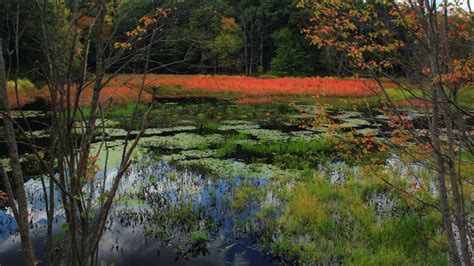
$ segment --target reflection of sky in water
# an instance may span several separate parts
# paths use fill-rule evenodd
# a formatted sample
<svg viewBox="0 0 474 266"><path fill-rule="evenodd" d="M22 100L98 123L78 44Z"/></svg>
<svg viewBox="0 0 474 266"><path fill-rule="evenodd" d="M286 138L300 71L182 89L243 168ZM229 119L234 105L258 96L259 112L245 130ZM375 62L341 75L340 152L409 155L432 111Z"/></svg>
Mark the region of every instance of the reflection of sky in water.
<svg viewBox="0 0 474 266"><path fill-rule="evenodd" d="M41 184L39 180L29 180L25 185L29 206L28 205L30 215L29 218L30 222L35 225L35 229L37 227L45 226L47 223L46 214L44 208L44 204ZM10 236L12 231L16 231L18 228L16 222L13 217L13 214L9 208L7 211L0 211L0 250L3 242L7 240ZM57 219L63 216L59 208L56 214ZM56 202L57 206L59 203L57 200ZM56 190L56 196L58 195Z"/></svg>
<svg viewBox="0 0 474 266"><path fill-rule="evenodd" d="M0 211L0 246L1 247L2 243L3 243L9 239L10 235L11 232L17 230L17 225L15 219L12 218L12 214L10 212ZM2 249L0 248L0 252Z"/></svg>
<svg viewBox="0 0 474 266"><path fill-rule="evenodd" d="M252 203L242 214L230 212L228 195L232 195L233 188L240 186L244 183L240 178L236 177L228 180L220 179L213 180L208 177L185 170L178 171L167 163L146 161L138 167L133 165L128 176L123 179L118 195L121 199L140 199L139 204L131 204L127 201L121 201L115 205L111 212L108 225L110 230L106 230L102 238L100 248L100 259L109 262L114 262L118 265L126 265L139 263L139 265L164 264L187 265L214 265L235 264L254 265L269 264L268 259L248 241L236 241L232 234L234 219L238 218L247 218L255 215L259 208L259 203ZM168 244L158 241L144 233L144 226L153 227L153 220L143 224L132 217L125 227L120 221L124 214L130 215L139 214L153 218L162 211L165 216L170 209L178 207L186 203L191 203L191 210L203 212L204 219L214 219L220 221L218 230L211 237L206 244L211 256L200 256L189 261L181 259L176 262L175 250L172 245L178 243L185 245L186 234L180 233L180 224L174 225L179 228L167 228L171 234L176 234L176 238ZM26 183L27 193L29 200L32 225L33 244L37 253L41 253L46 231L46 217L42 195L42 189L40 180L31 180ZM19 236L14 233L18 227L10 212L0 211L0 263L8 265L12 263L18 264L21 257ZM55 233L60 229L60 224L65 221L58 200L56 204ZM268 181L264 179L248 179L245 184L256 188L266 186ZM204 230L208 229L200 223L195 229ZM110 187L113 179L108 177L106 187ZM113 177L117 170L108 171L109 177ZM103 172L98 172L99 180ZM274 199L270 194L267 199Z"/></svg>
<svg viewBox="0 0 474 266"><path fill-rule="evenodd" d="M42 192L42 188L40 180L36 180L30 179L25 185L29 205L28 207L30 215L29 219L31 223L30 231L32 236L32 243L37 253L43 250L46 231L47 221ZM10 209L6 210L8 211L0 210L0 265L22 265L23 254L21 252L21 242L19 234L17 234L18 227L16 222ZM56 191L56 203L55 224L62 224L64 220L63 212L59 206L58 195L58 191ZM58 228L55 228L54 232L58 233Z"/></svg>
<svg viewBox="0 0 474 266"><path fill-rule="evenodd" d="M218 231L206 245L212 256L201 256L191 261L193 265L221 265L227 263L251 262L254 258L259 258L257 265L262 262L263 257L260 252L251 248L249 242L235 242L232 233L233 220L240 215L229 211L227 201L227 196L232 194L232 188L242 185L242 180L237 177L227 180L219 179L212 183L210 178L188 171L177 172L167 164L161 163L142 168L133 168L130 174L122 187L122 195L131 196L134 200L137 195L145 197L148 206L153 206L155 210L160 211L159 204L166 201L170 204L163 207L162 211L168 211L170 206L178 206L182 203L191 202L193 210L205 210L205 216L210 217L215 221L219 221L220 227ZM141 263L156 262L157 242L144 234L142 225L137 221L126 227L118 225L103 235L102 246L101 256L108 261L115 261L118 257L120 262L125 264L128 259L137 262L138 258ZM130 212L137 211L138 215L150 215L155 218L156 213L144 211L142 206L127 206L121 205L111 215L111 219L116 221L120 220L120 211L126 209ZM160 248L160 254L159 263L175 263L175 255L171 248ZM266 185L269 181L262 179L252 179L247 181L255 188ZM171 234L175 235L180 245L187 244L180 241L180 225L176 225L177 228L169 228ZM245 212L246 217L254 216L259 207L252 204L250 209ZM196 225L196 229L207 231L206 226ZM120 257L122 252L136 255L130 256ZM177 264L185 264L188 262L180 260ZM157 180L151 185L149 178ZM152 221L148 226L154 226ZM203 224L202 220L198 223Z"/></svg>

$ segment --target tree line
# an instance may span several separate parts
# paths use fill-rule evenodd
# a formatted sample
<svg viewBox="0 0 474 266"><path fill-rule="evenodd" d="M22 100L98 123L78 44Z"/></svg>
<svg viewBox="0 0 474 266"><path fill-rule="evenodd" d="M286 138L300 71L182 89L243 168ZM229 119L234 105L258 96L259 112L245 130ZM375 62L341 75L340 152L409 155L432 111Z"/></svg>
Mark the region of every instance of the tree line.
<svg viewBox="0 0 474 266"><path fill-rule="evenodd" d="M310 45L309 41L300 31L308 25L310 15L309 11L297 7L298 0L273 1L269 0L219 0L215 1L207 0L173 0L141 1L115 0L106 2L112 13L105 19L109 27L119 27L112 38L117 42L127 38L126 33L132 30L143 16L150 16L157 7L169 10L168 24L164 31L164 38L151 49L157 51L151 60L151 65L157 73L196 74L229 74L290 76L339 75L348 74L344 69L346 59L344 55L330 48L318 48ZM22 31L22 41L19 47L23 55L19 63L23 75L35 79L35 62L44 60L44 52L35 45L37 33L41 31L41 26L36 22L40 20L44 10L38 7L37 1L21 0L20 20ZM0 1L1 13L0 36L7 41L7 49L14 47L12 33L15 26L16 14L14 1ZM93 14L85 14L78 22L84 27L93 22ZM73 0L61 1L65 13L71 9ZM80 8L87 7L89 1L79 1ZM15 64L15 58L9 58L7 52L6 61ZM45 1L51 4L58 1Z"/></svg>
<svg viewBox="0 0 474 266"><path fill-rule="evenodd" d="M150 62L151 67L155 73L190 74L240 74L252 76L266 75L279 76L346 76L353 75L354 68L350 67L348 55L329 45L314 46L311 39L303 31L313 24L311 11L298 5L301 1L295 0L216 0L152 0L148 1L112 0L106 3L111 13L106 18L107 28L117 27L111 38L115 41L122 41L128 38L127 33L133 30L143 16L151 16L157 7L167 11L169 16L160 41L151 48L154 52ZM22 39L19 48L23 55L20 64L22 75L35 80L35 62L44 60L44 52L35 45L37 33L41 31L40 25L35 22L40 20L45 11L38 7L38 1L21 0L21 9L19 17ZM7 51L14 46L12 34L17 16L14 2L3 0L0 4L2 15L2 22L0 26L0 36L7 41ZM49 4L60 3L63 12L68 13L74 1L70 0L44 2ZM79 19L78 23L85 29L93 21L93 14L86 14ZM402 25L398 25L396 32L401 38L409 29ZM391 8L381 3L378 7L382 13ZM87 7L91 1L79 1L79 8ZM15 65L15 59L7 55L6 62ZM130 65L122 72L130 72L137 65ZM457 46L457 52L463 53L470 51ZM393 72L400 73L405 69L394 67ZM382 17L377 18L381 23L386 18ZM460 40L463 36L452 36ZM370 24L363 27L370 28Z"/></svg>

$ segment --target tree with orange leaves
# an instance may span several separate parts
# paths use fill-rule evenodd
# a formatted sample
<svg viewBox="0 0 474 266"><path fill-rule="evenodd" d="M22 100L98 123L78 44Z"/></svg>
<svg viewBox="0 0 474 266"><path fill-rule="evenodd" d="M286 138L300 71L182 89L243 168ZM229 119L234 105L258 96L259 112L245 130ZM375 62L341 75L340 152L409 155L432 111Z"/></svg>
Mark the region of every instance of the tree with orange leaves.
<svg viewBox="0 0 474 266"><path fill-rule="evenodd" d="M435 170L438 190L438 206L443 218L443 222L448 244L450 262L456 265L472 265L472 237L470 231L470 201L465 199L472 192L472 175L463 173L462 166L473 163L474 145L472 138L472 130L466 120L474 115L472 107L461 104L459 93L466 90L472 90L474 74L472 20L473 12L464 10L462 1L410 0L405 1L381 0L363 1L359 0L337 1L302 0L299 6L310 9L313 16L310 20L311 25L302 30L313 45L330 47L347 55L351 63L351 69L359 74L371 76L378 82L387 99L387 105L397 118L400 126L398 135L393 138L397 145L406 140L400 130L409 132L412 140L430 154L432 166ZM423 101L428 108L425 114L429 122L429 132L423 136L408 126L392 100L381 80L389 80L404 92Z"/></svg>

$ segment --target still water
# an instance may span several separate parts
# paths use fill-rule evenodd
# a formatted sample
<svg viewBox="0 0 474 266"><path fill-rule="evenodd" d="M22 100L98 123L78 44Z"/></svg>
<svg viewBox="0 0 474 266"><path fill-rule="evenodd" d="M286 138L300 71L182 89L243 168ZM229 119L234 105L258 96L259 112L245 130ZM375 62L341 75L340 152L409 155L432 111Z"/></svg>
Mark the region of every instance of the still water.
<svg viewBox="0 0 474 266"><path fill-rule="evenodd" d="M258 234L258 226L256 214L263 204L278 204L269 190L261 201L245 203L237 209L233 206L233 195L240 186L250 186L263 190L268 186L268 179L243 179L238 177L226 178L213 178L184 169L179 170L165 162L151 160L133 165L122 183L116 203L111 211L107 227L100 244L99 261L117 265L280 265L279 261L262 252L255 241ZM0 265L19 265L23 262L16 222L8 210L0 210ZM46 231L46 220L41 192L41 183L37 180L32 179L27 182L27 189L30 202L31 224L34 244L39 260L43 257L41 253ZM64 222L64 217L58 207L55 218L55 234L61 234L61 226ZM107 176L114 176L113 171Z"/></svg>

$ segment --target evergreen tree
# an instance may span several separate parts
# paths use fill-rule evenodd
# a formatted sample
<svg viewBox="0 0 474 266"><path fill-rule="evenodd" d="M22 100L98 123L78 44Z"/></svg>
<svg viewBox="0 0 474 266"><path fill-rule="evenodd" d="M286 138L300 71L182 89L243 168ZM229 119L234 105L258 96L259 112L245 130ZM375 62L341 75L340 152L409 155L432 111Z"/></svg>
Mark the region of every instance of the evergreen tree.
<svg viewBox="0 0 474 266"><path fill-rule="evenodd" d="M311 57L304 49L302 44L293 38L291 31L287 28L283 28L275 33L273 36L277 48L275 57L271 60L271 73L278 76L306 76L311 74L313 69Z"/></svg>

